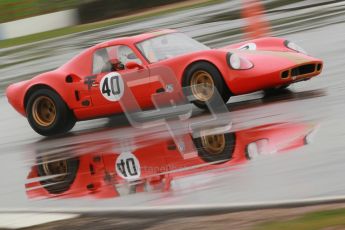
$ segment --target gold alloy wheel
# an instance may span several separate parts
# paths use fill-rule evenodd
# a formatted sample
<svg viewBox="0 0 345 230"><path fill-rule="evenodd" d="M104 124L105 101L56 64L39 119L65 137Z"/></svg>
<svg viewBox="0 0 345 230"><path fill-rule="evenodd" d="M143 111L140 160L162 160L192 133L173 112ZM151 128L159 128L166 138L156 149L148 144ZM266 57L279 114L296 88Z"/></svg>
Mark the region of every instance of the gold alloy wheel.
<svg viewBox="0 0 345 230"><path fill-rule="evenodd" d="M225 136L224 134L219 134L215 135L201 136L202 145L207 152L211 154L218 154L224 151L226 145Z"/></svg>
<svg viewBox="0 0 345 230"><path fill-rule="evenodd" d="M194 72L191 79L191 89L194 96L197 100L204 101L204 102L209 100L213 95L215 86L214 87L214 82L212 76L207 72L203 70L199 70L199 71Z"/></svg>
<svg viewBox="0 0 345 230"><path fill-rule="evenodd" d="M41 125L46 127L50 125L55 121L56 115L56 107L52 99L46 96L38 96L40 97L36 98L33 104L32 108L32 112L33 118L37 124Z"/></svg>
<svg viewBox="0 0 345 230"><path fill-rule="evenodd" d="M53 161L45 163L42 164L42 167L45 174L46 175L48 176L59 175L59 176L49 179L55 182L60 182L65 180L68 171L67 160L59 160L57 161Z"/></svg>

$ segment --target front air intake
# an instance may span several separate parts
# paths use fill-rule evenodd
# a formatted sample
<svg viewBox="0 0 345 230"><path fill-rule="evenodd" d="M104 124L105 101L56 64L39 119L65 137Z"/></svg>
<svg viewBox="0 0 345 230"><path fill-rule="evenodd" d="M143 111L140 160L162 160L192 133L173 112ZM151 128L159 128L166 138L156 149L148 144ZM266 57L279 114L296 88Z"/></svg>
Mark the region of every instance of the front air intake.
<svg viewBox="0 0 345 230"><path fill-rule="evenodd" d="M288 78L289 76L289 70L285 70L287 71L282 72L281 77L284 78Z"/></svg>
<svg viewBox="0 0 345 230"><path fill-rule="evenodd" d="M318 64L317 67L317 71L321 71L322 67L322 64Z"/></svg>
<svg viewBox="0 0 345 230"><path fill-rule="evenodd" d="M312 73L315 71L316 67L316 65L314 64L306 64L308 65L303 65L292 69L291 72L291 76L296 76L303 75L307 74Z"/></svg>

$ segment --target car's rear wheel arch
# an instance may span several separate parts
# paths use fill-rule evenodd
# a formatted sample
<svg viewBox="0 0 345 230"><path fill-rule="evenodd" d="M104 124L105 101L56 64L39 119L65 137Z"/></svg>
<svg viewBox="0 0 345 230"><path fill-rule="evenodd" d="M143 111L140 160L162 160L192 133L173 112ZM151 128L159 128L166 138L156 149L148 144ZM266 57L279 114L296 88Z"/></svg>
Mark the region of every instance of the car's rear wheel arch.
<svg viewBox="0 0 345 230"><path fill-rule="evenodd" d="M36 84L38 85L34 85L29 88L26 93L24 99L24 109L26 110L27 105L30 97L32 94L38 90L43 89L45 89L53 91L56 93L63 99L63 97L53 88L52 87L45 84ZM65 100L66 105L69 107L67 103L66 102Z"/></svg>
<svg viewBox="0 0 345 230"><path fill-rule="evenodd" d="M69 107L61 95L55 90L48 86L44 85L37 85L29 89L26 96L25 109L27 118L32 128L38 133L44 136L49 136L61 134L67 132L72 129L77 121L73 111Z"/></svg>

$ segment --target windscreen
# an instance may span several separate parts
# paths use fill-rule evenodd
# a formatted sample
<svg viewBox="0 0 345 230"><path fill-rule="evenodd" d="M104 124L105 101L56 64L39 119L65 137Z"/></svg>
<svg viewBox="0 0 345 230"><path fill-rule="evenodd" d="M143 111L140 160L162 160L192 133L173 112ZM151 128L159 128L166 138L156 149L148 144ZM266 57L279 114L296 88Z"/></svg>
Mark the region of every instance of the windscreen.
<svg viewBox="0 0 345 230"><path fill-rule="evenodd" d="M188 53L202 50L206 50L210 49L210 48L199 42L181 33L171 33L148 39L137 44L138 48L149 62L152 63L167 59Z"/></svg>

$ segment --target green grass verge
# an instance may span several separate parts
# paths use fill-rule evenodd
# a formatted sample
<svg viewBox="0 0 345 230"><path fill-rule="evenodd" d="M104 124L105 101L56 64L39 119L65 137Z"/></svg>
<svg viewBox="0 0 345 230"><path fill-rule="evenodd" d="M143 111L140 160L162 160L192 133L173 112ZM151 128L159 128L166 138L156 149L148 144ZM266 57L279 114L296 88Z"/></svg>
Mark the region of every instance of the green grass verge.
<svg viewBox="0 0 345 230"><path fill-rule="evenodd" d="M80 1L78 0L61 0L57 1L37 0L0 0L0 23L7 22L24 18L36 16L42 14L54 12L71 8L76 7Z"/></svg>
<svg viewBox="0 0 345 230"><path fill-rule="evenodd" d="M169 8L162 7L162 10L154 11L149 11L146 13L130 15L125 17L118 18L92 23L63 28L45 32L35 34L16 38L4 40L0 41L0 48L4 48L26 44L63 36L75 33L92 30L94 29L98 29L126 22L129 22L141 19L144 19L169 13L175 12L181 10L194 8L222 2L225 0L208 0L206 1L196 2L195 4L184 6L180 6L176 3L176 7L173 6Z"/></svg>
<svg viewBox="0 0 345 230"><path fill-rule="evenodd" d="M331 228L333 227L337 229L345 229L345 209L336 209L338 210L321 211L317 212L309 213L295 219L283 221L276 221L264 223L253 229L260 230L292 230L290 229L297 230L319 230L327 228Z"/></svg>

